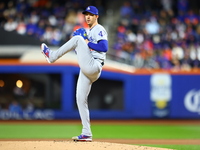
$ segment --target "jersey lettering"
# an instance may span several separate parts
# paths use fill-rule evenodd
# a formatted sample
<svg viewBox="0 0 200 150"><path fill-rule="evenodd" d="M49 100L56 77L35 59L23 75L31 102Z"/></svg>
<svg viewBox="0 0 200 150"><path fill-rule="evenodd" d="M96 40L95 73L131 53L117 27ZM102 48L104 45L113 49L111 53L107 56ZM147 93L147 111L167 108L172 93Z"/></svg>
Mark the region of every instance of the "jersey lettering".
<svg viewBox="0 0 200 150"><path fill-rule="evenodd" d="M94 39L91 37L88 38L90 42L94 42Z"/></svg>
<svg viewBox="0 0 200 150"><path fill-rule="evenodd" d="M100 31L98 35L102 37L103 35L102 31Z"/></svg>

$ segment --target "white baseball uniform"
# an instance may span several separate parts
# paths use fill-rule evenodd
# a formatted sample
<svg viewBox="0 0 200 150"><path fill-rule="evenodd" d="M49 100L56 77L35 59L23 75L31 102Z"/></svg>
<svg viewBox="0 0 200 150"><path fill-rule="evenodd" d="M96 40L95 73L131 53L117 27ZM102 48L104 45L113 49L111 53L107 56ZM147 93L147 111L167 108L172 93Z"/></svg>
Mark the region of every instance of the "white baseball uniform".
<svg viewBox="0 0 200 150"><path fill-rule="evenodd" d="M100 52L90 49L84 40L82 36L76 35L78 36L73 36L70 40L60 47L58 50L54 51L50 51L49 58L50 61L53 62L68 52L72 50L75 50L77 55L78 63L80 67L79 77L78 77L76 93L76 99L78 108L82 123L83 127L82 129L82 133L83 135L92 136L92 134L90 126L90 119L88 105L88 96L90 92L93 81L94 82L99 78L102 70L103 63L106 58L106 53L104 52ZM97 24L87 32L88 40L93 43L97 44L98 41L103 40L107 40L107 33L103 26L99 24Z"/></svg>

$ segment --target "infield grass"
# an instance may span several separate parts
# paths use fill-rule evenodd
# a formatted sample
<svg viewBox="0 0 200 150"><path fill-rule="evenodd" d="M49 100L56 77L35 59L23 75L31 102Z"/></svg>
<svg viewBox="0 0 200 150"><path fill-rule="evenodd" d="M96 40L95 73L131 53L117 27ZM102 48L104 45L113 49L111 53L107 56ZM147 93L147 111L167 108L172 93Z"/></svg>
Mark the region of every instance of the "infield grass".
<svg viewBox="0 0 200 150"><path fill-rule="evenodd" d="M94 129L94 134L96 138L102 138L100 137L109 138L114 138L133 139L200 139L200 126L192 126L168 125L108 125L106 126L92 126L93 131Z"/></svg>
<svg viewBox="0 0 200 150"><path fill-rule="evenodd" d="M200 139L200 125L122 125L101 125L95 124L92 125L93 137L97 139ZM38 124L25 124L21 123L15 124L9 124L11 123L5 124L0 124L0 139L57 139L71 139L72 136L79 135L81 131L82 126L77 124ZM200 145L150 145L156 147L168 148L180 150L200 150Z"/></svg>
<svg viewBox="0 0 200 150"><path fill-rule="evenodd" d="M92 125L92 129L94 137L95 138L105 138L110 139L108 138L117 139L200 139L200 126L190 125ZM69 124L71 125L65 124L32 124L34 125L28 124L1 124L0 127L0 137L1 139L10 138L50 138L48 139L57 138L70 138L75 135L79 135L81 131L81 125L73 124L75 125Z"/></svg>

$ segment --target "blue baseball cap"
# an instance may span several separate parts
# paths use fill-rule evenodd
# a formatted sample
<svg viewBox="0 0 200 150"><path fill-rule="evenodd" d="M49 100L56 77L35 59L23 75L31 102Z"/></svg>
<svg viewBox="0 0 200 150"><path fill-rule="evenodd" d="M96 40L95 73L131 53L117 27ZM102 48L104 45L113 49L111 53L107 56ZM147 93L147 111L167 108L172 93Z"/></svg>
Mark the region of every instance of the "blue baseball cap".
<svg viewBox="0 0 200 150"><path fill-rule="evenodd" d="M88 6L85 11L82 12L82 14L85 14L87 12L91 13L95 15L98 15L98 9L94 6Z"/></svg>

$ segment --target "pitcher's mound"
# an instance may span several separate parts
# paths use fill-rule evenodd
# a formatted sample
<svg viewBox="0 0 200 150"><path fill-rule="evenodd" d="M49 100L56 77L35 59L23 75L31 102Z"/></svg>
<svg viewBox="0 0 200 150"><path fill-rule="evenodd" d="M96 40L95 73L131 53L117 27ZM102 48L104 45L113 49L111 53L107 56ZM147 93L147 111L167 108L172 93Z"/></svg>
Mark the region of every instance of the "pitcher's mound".
<svg viewBox="0 0 200 150"><path fill-rule="evenodd" d="M82 142L64 141L0 141L0 149L5 150L80 150L78 149L87 150L168 150L170 149L160 148L150 147L142 146L130 145L126 144L122 144L103 142Z"/></svg>

